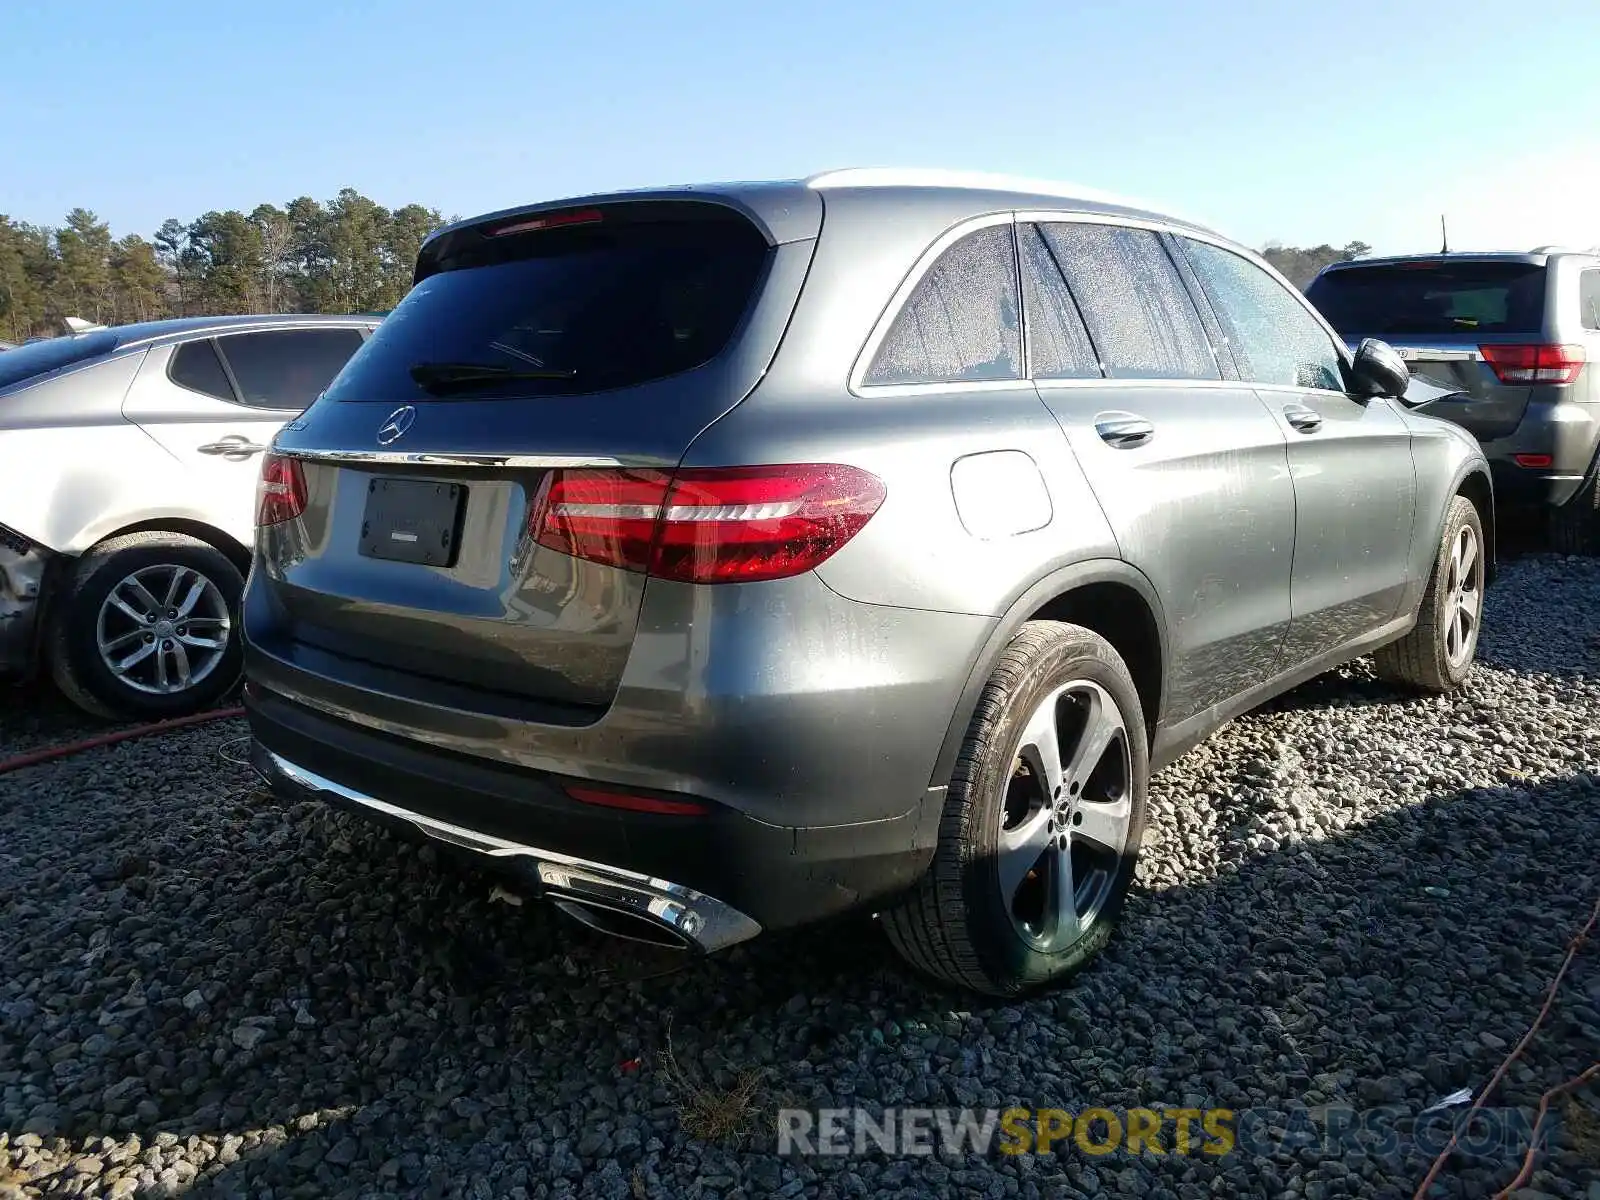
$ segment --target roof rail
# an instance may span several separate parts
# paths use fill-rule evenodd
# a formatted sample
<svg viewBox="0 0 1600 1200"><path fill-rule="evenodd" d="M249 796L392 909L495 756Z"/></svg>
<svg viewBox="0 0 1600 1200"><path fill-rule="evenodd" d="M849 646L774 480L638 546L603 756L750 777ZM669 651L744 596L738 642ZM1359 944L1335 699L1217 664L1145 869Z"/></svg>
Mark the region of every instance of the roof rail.
<svg viewBox="0 0 1600 1200"><path fill-rule="evenodd" d="M857 167L820 172L805 178L804 183L813 189L859 187L945 187L1027 193L1060 197L1178 216L1170 207L1085 185L998 173L937 168Z"/></svg>

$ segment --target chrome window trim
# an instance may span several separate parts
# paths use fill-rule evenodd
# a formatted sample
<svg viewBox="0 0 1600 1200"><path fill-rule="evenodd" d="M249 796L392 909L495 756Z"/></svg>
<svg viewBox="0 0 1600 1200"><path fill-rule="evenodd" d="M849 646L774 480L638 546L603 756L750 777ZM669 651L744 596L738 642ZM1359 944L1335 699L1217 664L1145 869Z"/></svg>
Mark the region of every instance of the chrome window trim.
<svg viewBox="0 0 1600 1200"><path fill-rule="evenodd" d="M1158 386L1255 388L1349 398L1349 392L1281 384L1256 384L1247 380L1170 378L1130 379L1126 378L1044 379L1032 377L1024 355L1022 378L1015 380L902 384L866 384L862 380L900 311L931 268L951 245L970 232L998 225L1061 222L1123 226L1198 241L1236 255L1266 272L1300 304L1327 336L1346 369L1354 360L1343 340L1301 292L1259 254L1225 238L1169 220L1081 210L1032 208L977 215L956 223L930 243L892 295L855 360L848 381L848 390L857 397L925 396L958 391L1013 391L1032 386L1042 388ZM1016 283L1021 295L1020 265L1016 265ZM1214 356L1219 352L1207 342Z"/></svg>

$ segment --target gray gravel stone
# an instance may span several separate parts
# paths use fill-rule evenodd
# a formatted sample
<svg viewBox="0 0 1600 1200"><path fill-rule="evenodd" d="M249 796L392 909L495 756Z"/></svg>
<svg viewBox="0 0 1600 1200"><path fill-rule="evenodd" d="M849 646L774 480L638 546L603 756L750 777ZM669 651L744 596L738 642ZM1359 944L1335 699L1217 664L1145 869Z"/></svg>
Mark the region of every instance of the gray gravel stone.
<svg viewBox="0 0 1600 1200"><path fill-rule="evenodd" d="M1399 697L1358 662L1238 721L1153 780L1148 837L1123 927L1101 958L1066 988L1019 1002L988 1004L933 988L900 966L868 920L766 938L707 962L600 939L541 906L492 902L496 878L313 805L284 805L260 794L237 760L244 726L231 721L107 748L0 777L0 1195L68 1194L93 1180L102 1195L427 1195L556 1197L709 1196L1061 1197L1410 1196L1429 1164L1418 1150L1307 1146L1259 1156L1085 1156L1070 1144L1049 1157L786 1158L775 1156L774 1109L851 1104L1234 1107L1381 1106L1410 1116L1457 1088L1481 1088L1528 1023L1600 884L1600 564L1533 554L1508 561L1490 596L1480 665L1463 691L1444 698ZM1502 1085L1500 1103L1526 1108L1591 1062L1600 1038L1600 955L1576 960L1548 1026ZM0 756L87 735L94 726L47 697L0 702ZM1439 1195L1493 1195L1515 1174L1513 1155L1463 1158L1444 1172ZM750 1071L756 1083L743 1130L713 1144L690 1135ZM1529 1183L1559 1200L1600 1200L1570 1148Z"/></svg>

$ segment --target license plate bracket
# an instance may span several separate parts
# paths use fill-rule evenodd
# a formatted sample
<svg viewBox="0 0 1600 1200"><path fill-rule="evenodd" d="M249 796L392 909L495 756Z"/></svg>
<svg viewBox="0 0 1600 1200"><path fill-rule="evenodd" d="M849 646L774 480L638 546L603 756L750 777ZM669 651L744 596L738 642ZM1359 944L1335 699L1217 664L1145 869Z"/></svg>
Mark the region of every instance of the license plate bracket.
<svg viewBox="0 0 1600 1200"><path fill-rule="evenodd" d="M458 555L461 520L465 505L466 489L461 485L431 481L377 477L369 479L358 553L371 558L433 566L453 567Z"/></svg>

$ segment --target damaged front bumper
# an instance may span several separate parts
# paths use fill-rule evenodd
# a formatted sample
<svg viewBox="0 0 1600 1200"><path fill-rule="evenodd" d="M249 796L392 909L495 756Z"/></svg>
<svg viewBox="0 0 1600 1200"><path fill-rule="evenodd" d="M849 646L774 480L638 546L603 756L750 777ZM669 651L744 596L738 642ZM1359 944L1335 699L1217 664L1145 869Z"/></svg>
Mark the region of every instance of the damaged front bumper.
<svg viewBox="0 0 1600 1200"><path fill-rule="evenodd" d="M46 578L56 554L0 524L0 678L31 676L37 663Z"/></svg>

